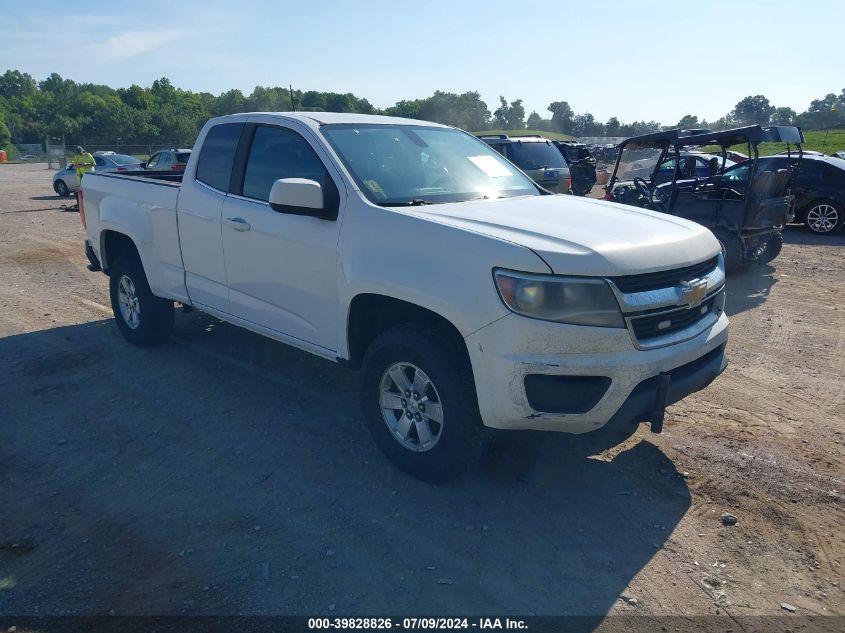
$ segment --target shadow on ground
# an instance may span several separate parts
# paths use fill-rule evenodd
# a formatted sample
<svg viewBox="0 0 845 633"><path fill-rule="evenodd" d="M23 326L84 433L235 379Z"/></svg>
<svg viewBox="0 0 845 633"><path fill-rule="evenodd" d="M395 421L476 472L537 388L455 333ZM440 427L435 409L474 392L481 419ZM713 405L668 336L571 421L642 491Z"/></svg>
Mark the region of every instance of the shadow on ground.
<svg viewBox="0 0 845 633"><path fill-rule="evenodd" d="M795 244L809 246L845 246L845 231L841 230L833 235L818 235L811 232L802 225L790 225L784 232L784 242L787 244Z"/></svg>
<svg viewBox="0 0 845 633"><path fill-rule="evenodd" d="M32 196L28 199L38 201L70 201L74 199L73 196L47 195L43 196Z"/></svg>
<svg viewBox="0 0 845 633"><path fill-rule="evenodd" d="M727 279L726 288L726 303L725 310L729 317L757 307L766 301L772 288L779 280L774 277L775 269L773 265L753 265L730 274ZM778 260L775 260L774 265L778 264Z"/></svg>
<svg viewBox="0 0 845 633"><path fill-rule="evenodd" d="M110 320L0 338L0 534L0 613L11 614L309 614L606 614L632 579L656 553L690 506L689 490L667 457L649 441L641 441L609 461L585 458L567 436L540 433L510 434L498 442L483 465L456 483L432 487L401 475L378 453L359 419L354 376L337 366L199 314L178 315L175 339L159 348L139 349L125 343Z"/></svg>

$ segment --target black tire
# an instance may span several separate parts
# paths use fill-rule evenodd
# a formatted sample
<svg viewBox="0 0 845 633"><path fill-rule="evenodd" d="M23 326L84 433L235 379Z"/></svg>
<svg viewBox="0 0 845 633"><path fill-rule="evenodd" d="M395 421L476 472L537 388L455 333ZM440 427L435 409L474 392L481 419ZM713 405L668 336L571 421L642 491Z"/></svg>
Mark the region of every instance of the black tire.
<svg viewBox="0 0 845 633"><path fill-rule="evenodd" d="M487 435L483 427L478 409L471 369L466 355L445 337L417 324L402 324L382 333L371 343L365 354L362 367L361 401L365 422L376 443L389 460L399 469L415 478L429 482L441 482L454 479L480 460ZM413 365L402 370L407 381L412 384L418 368L429 380L435 391L428 390L417 403L412 396L405 410L413 412L413 407L428 399L428 414L433 410L433 405L439 405L442 414L440 425L427 418L422 419L431 436L437 438L429 449L419 450L407 447L389 427L387 420L392 414L397 429L405 418L402 407L382 414L382 392L386 380L395 388L397 383L387 372L401 364ZM418 424L409 422L406 444L423 447ZM393 397L406 394L390 392Z"/></svg>
<svg viewBox="0 0 845 633"><path fill-rule="evenodd" d="M734 272L742 268L744 261L744 248L740 239L736 234L722 228L716 228L711 231L720 242L725 262L725 268L726 272Z"/></svg>
<svg viewBox="0 0 845 633"><path fill-rule="evenodd" d="M129 342L138 346L151 346L165 341L172 333L174 322L174 306L172 301L159 298L152 294L140 260L135 256L119 256L109 269L110 281L110 297L115 320L120 331ZM131 285L138 321L124 315L121 309L121 285L126 278Z"/></svg>
<svg viewBox="0 0 845 633"><path fill-rule="evenodd" d="M59 180L54 181L54 191L59 195L63 197L69 197L71 194L71 192L67 185L63 180L59 179Z"/></svg>
<svg viewBox="0 0 845 633"><path fill-rule="evenodd" d="M837 233L845 223L845 211L841 204L829 199L818 199L805 206L804 217L804 222L807 228L813 233L820 235L829 235Z"/></svg>
<svg viewBox="0 0 845 633"><path fill-rule="evenodd" d="M778 257L782 249L784 241L783 235L780 233L776 233L769 239L757 258L757 263L761 265L765 265L771 262Z"/></svg>

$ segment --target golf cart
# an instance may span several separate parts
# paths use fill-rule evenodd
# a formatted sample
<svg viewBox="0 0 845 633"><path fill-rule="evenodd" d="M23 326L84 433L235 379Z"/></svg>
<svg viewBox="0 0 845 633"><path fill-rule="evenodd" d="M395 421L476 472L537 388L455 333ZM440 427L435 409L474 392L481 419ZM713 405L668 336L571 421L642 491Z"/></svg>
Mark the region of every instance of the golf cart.
<svg viewBox="0 0 845 633"><path fill-rule="evenodd" d="M613 173L605 188L605 199L659 211L695 221L709 228L723 245L727 270L755 263L768 263L776 258L782 247L782 231L784 224L793 218L793 199L788 189L802 155L803 134L798 127L784 126L763 127L755 125L718 132L707 130L670 130L629 138L621 143ZM758 171L759 145L768 142L796 145L796 150L789 155L795 160L788 167L774 171ZM728 169L727 159L728 147L744 144L751 159ZM721 151L708 159L706 173L702 173L701 152L696 150L706 146L717 146Z"/></svg>

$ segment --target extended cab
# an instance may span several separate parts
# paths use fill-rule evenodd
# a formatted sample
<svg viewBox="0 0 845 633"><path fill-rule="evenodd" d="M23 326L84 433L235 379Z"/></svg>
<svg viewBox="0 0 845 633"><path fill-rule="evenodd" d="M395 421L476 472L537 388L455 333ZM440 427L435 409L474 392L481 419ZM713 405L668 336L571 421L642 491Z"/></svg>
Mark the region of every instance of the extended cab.
<svg viewBox="0 0 845 633"><path fill-rule="evenodd" d="M457 129L427 122L376 116L309 112L240 114L211 119L203 128L183 173L88 174L84 179L82 213L91 268L109 275L111 300L118 328L132 344L152 345L170 336L175 301L361 371L364 418L377 444L398 467L426 481L452 478L481 453L483 427L585 432L650 422L653 431L660 431L666 406L709 384L724 368L728 324L724 309L724 265L718 241L701 225L667 215L595 200L549 194L484 142Z"/></svg>

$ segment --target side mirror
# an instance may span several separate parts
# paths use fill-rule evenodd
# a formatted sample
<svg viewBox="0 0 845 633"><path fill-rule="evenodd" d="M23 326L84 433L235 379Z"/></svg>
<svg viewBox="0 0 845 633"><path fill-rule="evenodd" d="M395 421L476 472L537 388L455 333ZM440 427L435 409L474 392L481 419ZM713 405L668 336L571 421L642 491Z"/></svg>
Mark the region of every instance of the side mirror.
<svg viewBox="0 0 845 633"><path fill-rule="evenodd" d="M282 213L315 217L327 220L334 220L338 217L336 210L326 209L322 187L319 183L313 180L300 178L285 178L276 180L272 186L268 202L273 210Z"/></svg>
<svg viewBox="0 0 845 633"><path fill-rule="evenodd" d="M147 167L147 162L141 162L140 165L140 169L146 169Z"/></svg>

